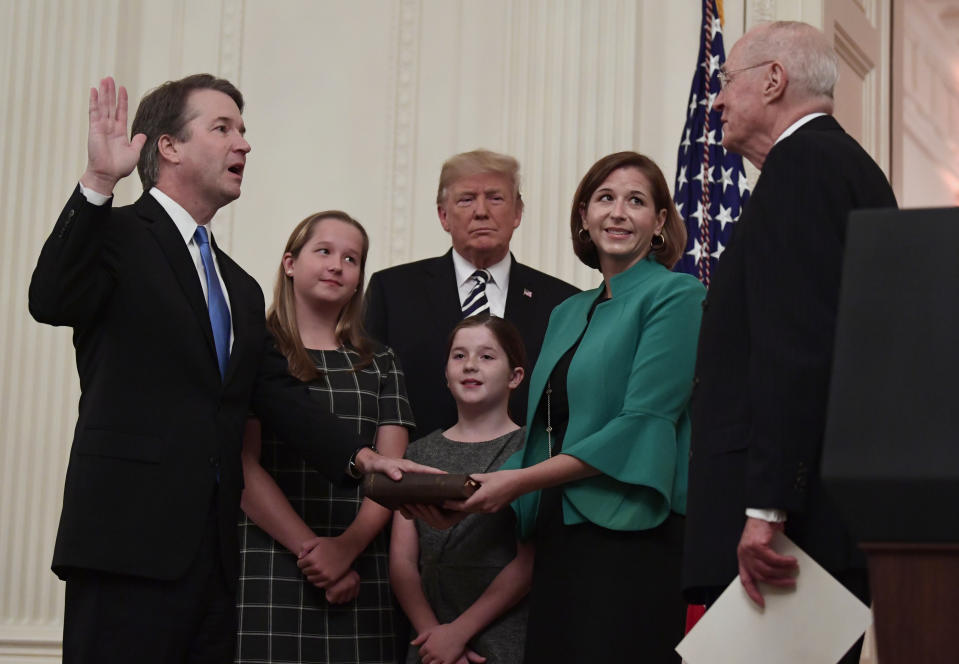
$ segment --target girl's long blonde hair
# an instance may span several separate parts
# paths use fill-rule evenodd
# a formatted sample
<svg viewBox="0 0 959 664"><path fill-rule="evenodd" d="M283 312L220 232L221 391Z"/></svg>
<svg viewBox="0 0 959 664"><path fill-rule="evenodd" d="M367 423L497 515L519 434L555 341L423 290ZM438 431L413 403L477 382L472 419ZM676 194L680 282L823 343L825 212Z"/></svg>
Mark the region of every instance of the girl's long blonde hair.
<svg viewBox="0 0 959 664"><path fill-rule="evenodd" d="M363 301L363 286L365 279L365 268L369 246L369 238L362 225L345 212L334 210L329 210L309 215L293 229L282 255L291 254L295 260L310 238L316 225L324 219L336 219L355 227L360 233L363 240L359 266L360 270L358 287L338 316L335 333L340 343L355 350L359 356L359 361L354 366L354 370L368 366L372 360L372 348L362 323ZM293 278L287 274L281 259L275 283L273 302L267 312L266 325L275 338L278 347L287 359L291 375L303 381L315 380L321 376L302 341L297 324Z"/></svg>

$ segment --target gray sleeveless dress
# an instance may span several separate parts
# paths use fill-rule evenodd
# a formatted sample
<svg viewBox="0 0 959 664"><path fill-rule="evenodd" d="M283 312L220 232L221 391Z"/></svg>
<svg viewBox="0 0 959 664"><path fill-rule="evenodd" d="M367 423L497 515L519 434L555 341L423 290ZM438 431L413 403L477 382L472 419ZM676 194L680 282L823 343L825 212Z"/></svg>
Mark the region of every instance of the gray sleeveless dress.
<svg viewBox="0 0 959 664"><path fill-rule="evenodd" d="M516 553L515 516L510 508L494 514L472 514L449 530L439 531L420 521L416 521L419 538L421 575L423 590L438 619L444 623L450 622L468 608L485 590L505 565L512 561ZM523 443L526 431L521 428L502 437L480 443L466 443L449 440L438 430L411 444L406 456L414 461L457 473L482 473L497 470ZM471 641L470 648L487 658L487 664L510 664L522 662L528 604L523 600L492 623ZM410 646L406 664L420 663L416 647Z"/></svg>

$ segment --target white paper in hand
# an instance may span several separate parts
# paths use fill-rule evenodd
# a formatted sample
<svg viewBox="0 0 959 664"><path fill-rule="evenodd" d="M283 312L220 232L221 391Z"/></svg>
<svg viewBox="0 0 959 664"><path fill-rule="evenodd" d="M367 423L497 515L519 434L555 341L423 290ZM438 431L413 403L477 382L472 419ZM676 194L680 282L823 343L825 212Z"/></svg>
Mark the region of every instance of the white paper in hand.
<svg viewBox="0 0 959 664"><path fill-rule="evenodd" d="M870 609L846 589L785 535L777 533L772 546L779 553L797 558L799 570L795 588L786 589L759 584L767 606L762 610L746 595L738 576L675 649L688 664L835 664L865 631L872 620Z"/></svg>

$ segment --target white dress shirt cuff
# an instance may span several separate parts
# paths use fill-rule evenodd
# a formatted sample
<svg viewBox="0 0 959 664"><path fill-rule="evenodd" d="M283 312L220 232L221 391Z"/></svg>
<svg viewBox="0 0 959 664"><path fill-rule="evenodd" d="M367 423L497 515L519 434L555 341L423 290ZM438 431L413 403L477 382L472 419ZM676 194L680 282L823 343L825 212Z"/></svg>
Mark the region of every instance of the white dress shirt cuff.
<svg viewBox="0 0 959 664"><path fill-rule="evenodd" d="M81 181L79 184L81 192L90 204L97 206L103 206L112 196L102 194L84 186Z"/></svg>
<svg viewBox="0 0 959 664"><path fill-rule="evenodd" d="M747 517L760 519L768 522L781 523L785 522L787 519L787 515L784 510L776 509L746 508L745 513Z"/></svg>

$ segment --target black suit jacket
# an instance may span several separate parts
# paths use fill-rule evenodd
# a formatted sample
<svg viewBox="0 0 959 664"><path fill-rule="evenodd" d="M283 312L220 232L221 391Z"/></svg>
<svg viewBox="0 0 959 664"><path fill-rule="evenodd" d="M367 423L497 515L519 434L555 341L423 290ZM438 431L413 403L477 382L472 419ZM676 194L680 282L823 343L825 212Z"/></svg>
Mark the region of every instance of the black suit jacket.
<svg viewBox="0 0 959 664"><path fill-rule="evenodd" d="M457 420L456 407L445 381L446 347L449 334L462 317L451 250L442 256L396 266L377 272L371 277L366 296L365 325L370 335L394 349L401 361L406 377L408 393L417 426L417 435L423 436L437 429L452 426ZM510 410L513 420L522 424L526 418L529 376L540 350L550 314L557 304L579 291L573 285L518 263L512 258L504 317L514 323L521 332L528 357L527 377L510 399Z"/></svg>
<svg viewBox="0 0 959 664"><path fill-rule="evenodd" d="M691 600L700 600L698 588L726 586L737 574L736 546L744 527L746 507L784 509L788 514L786 534L831 572L864 565L864 560L821 487L819 472L847 217L851 209L896 207L895 196L879 167L830 115L813 119L770 150L753 193L723 255L704 305L692 407L692 440L683 584Z"/></svg>
<svg viewBox="0 0 959 664"><path fill-rule="evenodd" d="M234 340L225 379L219 373L207 307L193 260L172 220L153 197L146 193L133 205L115 209L90 205L77 187L42 249L30 286L30 312L39 322L72 326L81 395L52 567L64 579L75 567L169 580L181 576L195 557L212 504L216 512L224 566L229 581L235 581L238 570L237 522L242 481L240 450L244 424L251 407L331 479L345 479L346 462L359 444L333 415L317 413L304 385L288 376L285 358L277 352L265 329L263 295L257 283L223 252L216 249L219 267L230 298Z"/></svg>

